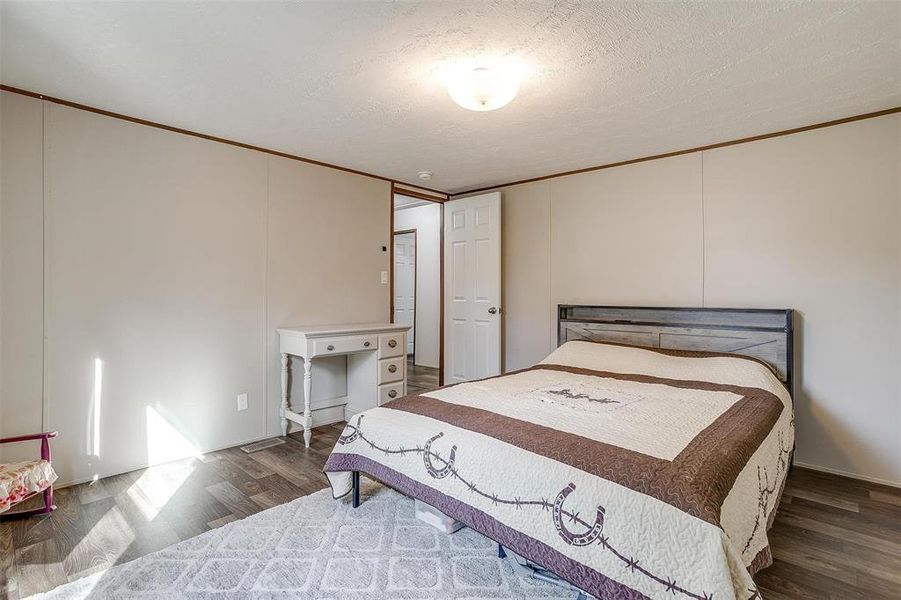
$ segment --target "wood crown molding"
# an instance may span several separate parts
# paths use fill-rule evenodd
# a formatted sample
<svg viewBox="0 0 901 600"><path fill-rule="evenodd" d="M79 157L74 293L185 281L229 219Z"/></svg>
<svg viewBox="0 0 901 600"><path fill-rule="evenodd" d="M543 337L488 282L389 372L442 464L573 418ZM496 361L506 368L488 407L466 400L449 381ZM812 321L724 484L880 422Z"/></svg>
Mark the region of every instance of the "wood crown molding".
<svg viewBox="0 0 901 600"><path fill-rule="evenodd" d="M449 200L483 192L493 191L498 189L550 179L585 173L638 163L731 146L823 128L894 114L901 113L901 106L887 109L814 124L780 131L748 137L697 147L595 166L524 179L501 184L478 188L451 194Z"/></svg>
<svg viewBox="0 0 901 600"><path fill-rule="evenodd" d="M396 183L394 193L397 194L433 202L442 203L449 199L449 194L443 194L437 195L432 192L426 193L422 190L427 190L427 188L410 189L407 185L408 184Z"/></svg>
<svg viewBox="0 0 901 600"><path fill-rule="evenodd" d="M93 107L0 83L0 90L18 94L105 116L220 143L333 169L386 181L398 186L391 192L410 196L439 203L467 195L545 180L607 169L741 144L884 116L901 113L901 106L785 130L659 154L561 172L453 193L449 193L404 182L383 176L283 152L180 128Z"/></svg>
<svg viewBox="0 0 901 600"><path fill-rule="evenodd" d="M4 84L0 84L0 90L34 98L72 108L134 123L237 147L314 165L338 170L393 183L400 183L406 186L412 185L383 176L283 152L181 128L118 113L18 88ZM446 199L449 195L444 192L419 186L418 187Z"/></svg>

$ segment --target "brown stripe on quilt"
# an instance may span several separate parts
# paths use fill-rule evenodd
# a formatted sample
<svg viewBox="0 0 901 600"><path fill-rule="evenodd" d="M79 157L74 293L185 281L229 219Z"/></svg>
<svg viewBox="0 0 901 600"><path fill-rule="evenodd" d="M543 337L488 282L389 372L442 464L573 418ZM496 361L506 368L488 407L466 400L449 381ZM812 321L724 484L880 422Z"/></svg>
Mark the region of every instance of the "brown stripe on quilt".
<svg viewBox="0 0 901 600"><path fill-rule="evenodd" d="M688 389L732 392L742 397L690 442L672 462L603 442L481 409L446 402L425 396L408 396L389 403L383 407L426 416L460 428L482 434L595 475L658 499L706 521L719 525L720 509L741 470L774 426L784 406L774 394L760 389L698 381L673 380L649 376L604 372L559 365L542 364L527 370L554 370L577 374L664 385Z"/></svg>
<svg viewBox="0 0 901 600"><path fill-rule="evenodd" d="M767 545L758 552L747 567L749 574L753 576L759 571L772 565L773 559L771 549L769 545Z"/></svg>

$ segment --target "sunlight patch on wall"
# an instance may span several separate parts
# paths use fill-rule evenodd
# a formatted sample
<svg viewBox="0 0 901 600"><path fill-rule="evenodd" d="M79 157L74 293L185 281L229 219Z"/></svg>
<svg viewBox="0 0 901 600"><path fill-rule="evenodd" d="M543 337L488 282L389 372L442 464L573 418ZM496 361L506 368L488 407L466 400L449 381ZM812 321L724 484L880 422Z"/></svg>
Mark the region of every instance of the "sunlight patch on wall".
<svg viewBox="0 0 901 600"><path fill-rule="evenodd" d="M91 397L86 440L86 453L87 455L99 458L101 449L101 424L102 402L103 372L103 361L95 357L94 362L93 388Z"/></svg>
<svg viewBox="0 0 901 600"><path fill-rule="evenodd" d="M146 409L147 451L147 461L150 466L191 456L199 457L201 453L197 447L153 407L148 405Z"/></svg>

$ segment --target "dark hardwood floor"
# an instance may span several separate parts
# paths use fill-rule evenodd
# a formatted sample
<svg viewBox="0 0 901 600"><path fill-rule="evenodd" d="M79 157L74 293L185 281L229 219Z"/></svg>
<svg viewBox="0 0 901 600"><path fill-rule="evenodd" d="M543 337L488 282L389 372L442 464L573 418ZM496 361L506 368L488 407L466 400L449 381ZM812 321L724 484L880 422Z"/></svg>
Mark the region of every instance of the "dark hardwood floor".
<svg viewBox="0 0 901 600"><path fill-rule="evenodd" d="M408 355L407 362L407 394L419 394L438 388L439 370L436 368L420 366L414 364L411 356Z"/></svg>
<svg viewBox="0 0 901 600"><path fill-rule="evenodd" d="M120 563L126 562L227 523L325 488L327 483L321 469L343 428L343 423L315 429L310 449L304 448L302 434L289 434L284 444L250 454L235 448L209 453L200 458L182 460L57 490L55 494L56 511L47 516L27 519L0 521L0 598L23 598Z"/></svg>
<svg viewBox="0 0 901 600"><path fill-rule="evenodd" d="M300 434L290 434L284 444L248 455L237 448L209 453L198 459L183 460L58 490L56 496L58 510L46 517L0 522L0 598L22 598L116 564L126 562L221 525L327 487L321 469L343 426L333 425L315 429L311 449L305 449ZM792 470L770 537L776 562L755 577L766 600L791 598L827 600L866 599L880 600L901 598L901 490L798 468ZM423 378L434 377L437 386L437 374L421 373Z"/></svg>
<svg viewBox="0 0 901 600"><path fill-rule="evenodd" d="M772 528L769 533L775 563L755 577L765 600L794 599L841 600L864 599L901 599L901 489L795 467L791 472Z"/></svg>

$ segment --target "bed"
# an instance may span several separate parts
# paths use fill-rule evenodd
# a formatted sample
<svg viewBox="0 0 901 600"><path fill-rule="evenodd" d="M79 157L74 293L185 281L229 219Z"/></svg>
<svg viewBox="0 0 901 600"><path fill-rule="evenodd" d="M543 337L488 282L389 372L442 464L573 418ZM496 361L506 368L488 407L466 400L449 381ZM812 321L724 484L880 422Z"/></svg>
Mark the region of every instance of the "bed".
<svg viewBox="0 0 901 600"><path fill-rule="evenodd" d="M767 536L790 465L794 444L794 421L791 401L792 347L791 310L634 308L560 305L557 349L535 366L498 377L444 387L419 396L408 396L358 415L346 427L324 467L336 498L352 493L357 506L360 472L425 502L598 598L631 598L755 599L760 597L751 575L772 562Z"/></svg>

